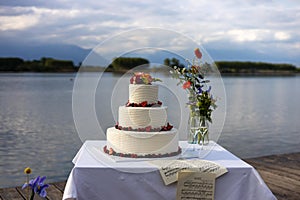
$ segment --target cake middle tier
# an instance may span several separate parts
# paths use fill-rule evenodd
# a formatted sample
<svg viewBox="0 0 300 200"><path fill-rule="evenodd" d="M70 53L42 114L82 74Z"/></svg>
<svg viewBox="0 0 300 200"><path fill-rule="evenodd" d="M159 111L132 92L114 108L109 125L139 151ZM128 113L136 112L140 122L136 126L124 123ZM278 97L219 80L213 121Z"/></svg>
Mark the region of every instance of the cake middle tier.
<svg viewBox="0 0 300 200"><path fill-rule="evenodd" d="M158 85L153 85L135 84L129 84L129 102L132 103L139 103L147 101L149 104L153 104L158 102Z"/></svg>
<svg viewBox="0 0 300 200"><path fill-rule="evenodd" d="M161 127L166 125L167 123L167 108L166 106L158 107L132 107L120 106L119 109L119 114L118 118L119 126L128 128L131 127L132 129L145 128L151 126L151 128L155 129L156 128L161 128Z"/></svg>

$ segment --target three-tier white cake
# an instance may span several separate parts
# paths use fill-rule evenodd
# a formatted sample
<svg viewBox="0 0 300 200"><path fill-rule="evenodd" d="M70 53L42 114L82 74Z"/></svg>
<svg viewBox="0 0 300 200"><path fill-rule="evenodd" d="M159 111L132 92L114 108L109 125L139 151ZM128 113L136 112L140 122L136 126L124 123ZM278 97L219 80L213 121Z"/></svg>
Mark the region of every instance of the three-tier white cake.
<svg viewBox="0 0 300 200"><path fill-rule="evenodd" d="M118 122L116 126L107 129L107 146L104 147L104 151L109 154L122 157L141 158L161 157L174 156L180 153L181 149L178 145L178 131L169 124L167 120L167 107L162 105L162 104L158 99L158 85L152 85L153 81L159 79L154 79L148 74L139 72L134 74L134 76L130 79L129 90L129 99L127 105L119 107L118 118Z"/></svg>

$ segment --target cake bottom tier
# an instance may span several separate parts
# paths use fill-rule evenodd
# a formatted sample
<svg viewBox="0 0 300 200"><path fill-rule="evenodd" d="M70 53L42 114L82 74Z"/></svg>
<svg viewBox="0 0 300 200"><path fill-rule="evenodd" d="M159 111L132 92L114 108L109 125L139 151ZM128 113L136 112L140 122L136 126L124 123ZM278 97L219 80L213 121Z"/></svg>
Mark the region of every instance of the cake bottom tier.
<svg viewBox="0 0 300 200"><path fill-rule="evenodd" d="M127 131L119 130L113 127L107 129L107 144L106 149L107 153L121 156L125 154L133 155L138 157L144 156L147 157L158 157L173 156L179 154L181 151L178 145L178 130L173 128L171 131L151 132L141 132Z"/></svg>

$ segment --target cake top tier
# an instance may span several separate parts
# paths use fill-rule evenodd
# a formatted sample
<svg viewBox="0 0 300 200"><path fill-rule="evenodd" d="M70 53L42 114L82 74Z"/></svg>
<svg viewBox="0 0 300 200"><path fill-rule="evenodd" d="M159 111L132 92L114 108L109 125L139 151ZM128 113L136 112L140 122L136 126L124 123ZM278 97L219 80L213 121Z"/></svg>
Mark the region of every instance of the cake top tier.
<svg viewBox="0 0 300 200"><path fill-rule="evenodd" d="M160 79L154 78L149 74L147 73L141 72L137 72L131 77L130 82L130 84L141 84L150 85L153 83L151 82L161 81Z"/></svg>
<svg viewBox="0 0 300 200"><path fill-rule="evenodd" d="M158 104L158 85L154 85L136 84L129 84L129 98L128 105L135 104L141 104L144 102L146 102L146 104Z"/></svg>
<svg viewBox="0 0 300 200"><path fill-rule="evenodd" d="M158 85L152 85L152 83L157 81L161 81L160 79L154 78L148 73L142 72L135 72L133 76L130 78L129 91L129 100L127 104L125 105L130 106L134 106L132 107L140 106L145 107L160 106L161 104L158 100Z"/></svg>

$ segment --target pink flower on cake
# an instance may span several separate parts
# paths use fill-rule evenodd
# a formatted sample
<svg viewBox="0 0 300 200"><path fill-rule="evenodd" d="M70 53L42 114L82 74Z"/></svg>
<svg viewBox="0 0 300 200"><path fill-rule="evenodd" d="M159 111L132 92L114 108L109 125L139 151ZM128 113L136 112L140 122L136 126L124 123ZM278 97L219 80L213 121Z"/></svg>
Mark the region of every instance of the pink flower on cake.
<svg viewBox="0 0 300 200"><path fill-rule="evenodd" d="M131 77L130 82L132 84L142 84L151 85L151 83L157 81L161 81L160 79L154 78L149 74L147 73L141 72L137 72Z"/></svg>
<svg viewBox="0 0 300 200"><path fill-rule="evenodd" d="M142 79L145 84L152 84L150 83L154 80L153 79L150 74L145 74L147 73L143 74Z"/></svg>

